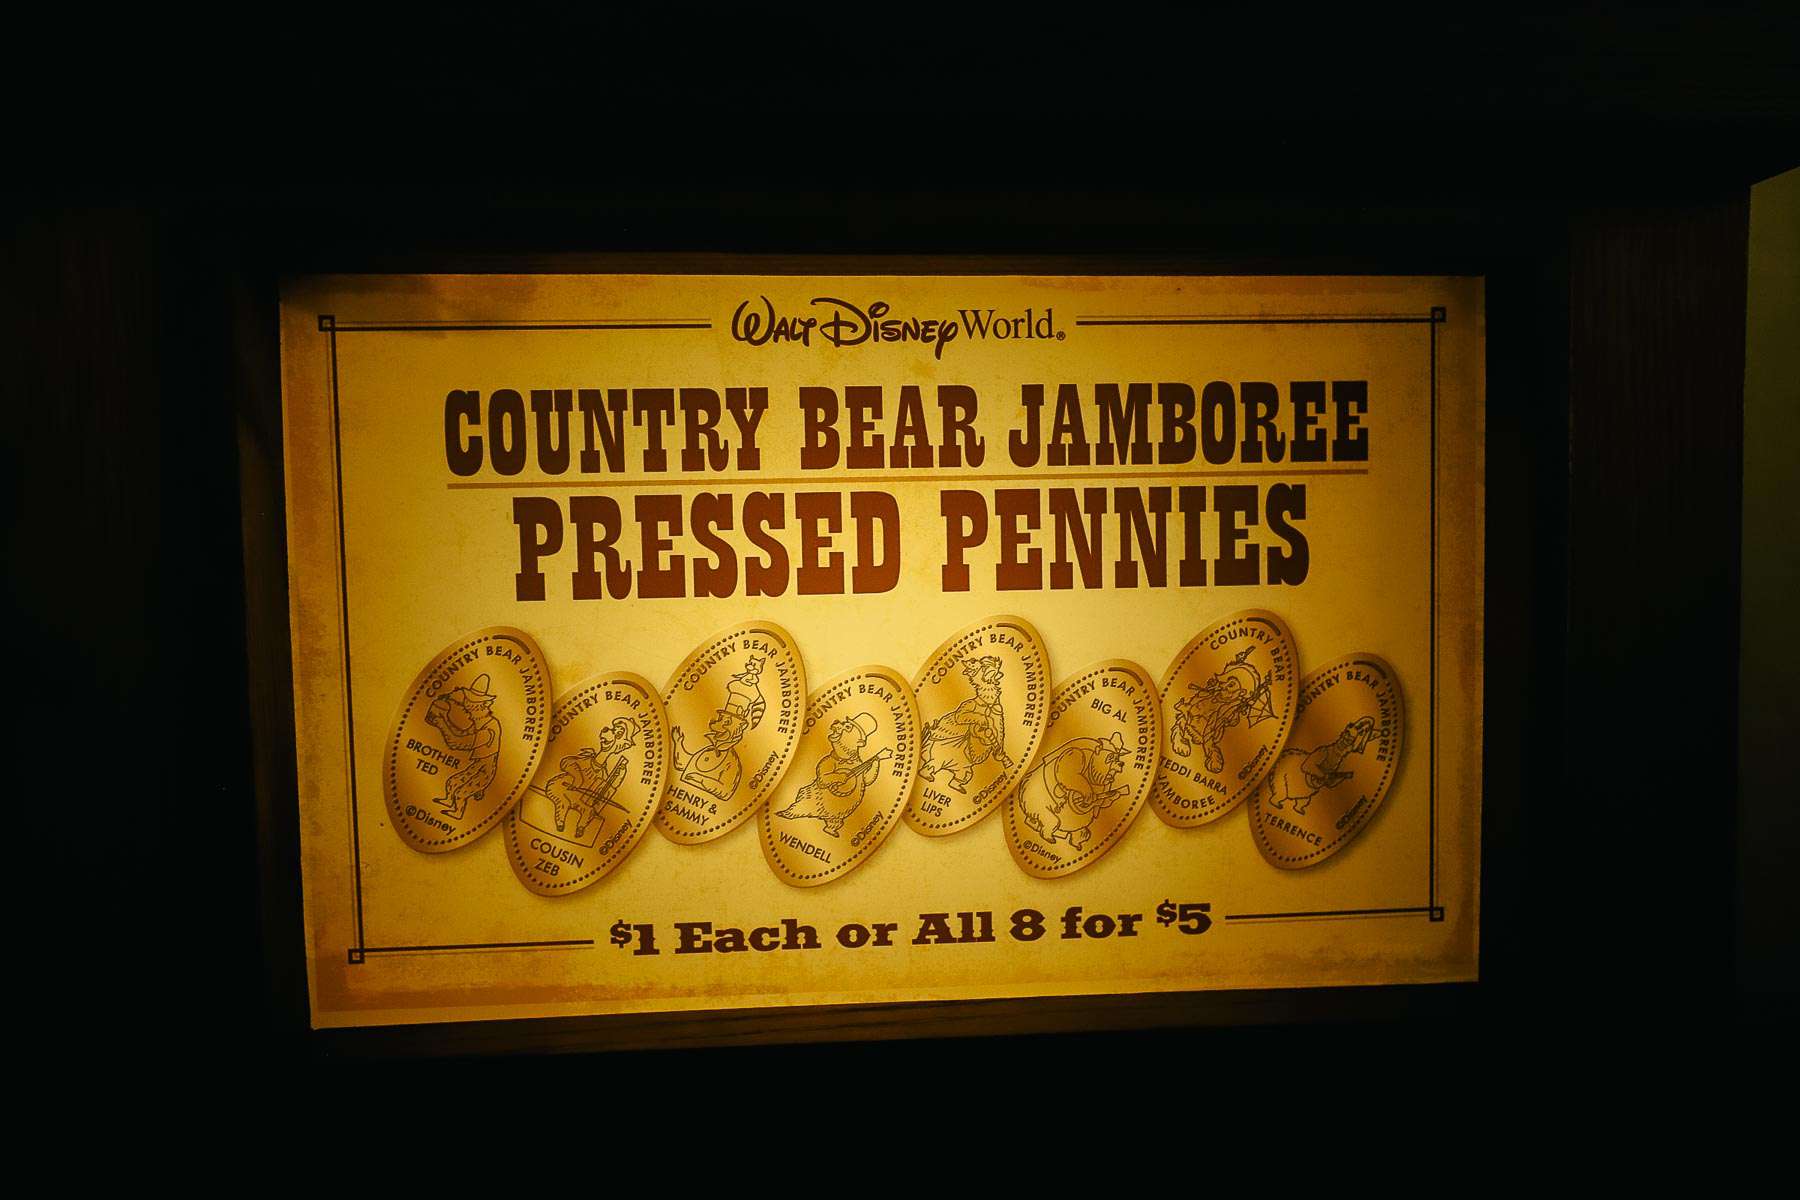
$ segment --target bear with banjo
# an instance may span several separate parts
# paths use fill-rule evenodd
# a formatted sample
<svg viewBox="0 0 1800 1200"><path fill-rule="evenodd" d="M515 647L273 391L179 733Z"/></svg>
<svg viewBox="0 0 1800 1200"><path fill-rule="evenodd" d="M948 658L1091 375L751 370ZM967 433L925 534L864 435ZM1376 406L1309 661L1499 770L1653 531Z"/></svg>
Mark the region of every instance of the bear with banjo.
<svg viewBox="0 0 1800 1200"><path fill-rule="evenodd" d="M864 747L877 728L877 721L867 713L859 713L850 718L834 721L827 736L832 752L821 757L815 767L815 780L800 789L792 803L775 815L790 819L820 819L825 833L837 838L844 823L862 804L867 789L883 762L892 757L892 749L884 747L869 757L863 757Z"/></svg>

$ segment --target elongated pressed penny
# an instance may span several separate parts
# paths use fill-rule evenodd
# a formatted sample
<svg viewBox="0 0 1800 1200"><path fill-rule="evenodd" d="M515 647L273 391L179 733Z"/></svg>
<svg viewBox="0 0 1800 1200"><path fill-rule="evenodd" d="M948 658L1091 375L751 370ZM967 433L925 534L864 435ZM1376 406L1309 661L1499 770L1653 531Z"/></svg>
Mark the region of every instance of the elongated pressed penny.
<svg viewBox="0 0 1800 1200"><path fill-rule="evenodd" d="M1003 614L971 625L948 639L928 658L912 681L923 724L921 765L904 818L915 830L928 836L944 836L969 828L1000 805L1034 757L1042 736L1049 699L1048 657L1038 632L1023 618Z"/></svg>
<svg viewBox="0 0 1800 1200"><path fill-rule="evenodd" d="M1165 737L1159 777L1150 797L1158 815L1169 825L1190 829L1216 820L1234 810L1262 782L1285 745L1294 720L1299 677L1294 639L1280 616L1263 610L1246 610L1224 618L1198 634L1173 658L1160 685Z"/></svg>
<svg viewBox="0 0 1800 1200"><path fill-rule="evenodd" d="M1289 743L1250 802L1251 829L1259 850L1271 865L1290 870L1312 866L1339 852L1368 826L1391 788L1402 750L1404 727L1401 687L1392 667L1376 655L1358 652L1310 673L1301 683L1294 726Z"/></svg>
<svg viewBox="0 0 1800 1200"><path fill-rule="evenodd" d="M545 896L565 896L595 883L618 868L641 841L662 801L670 770L669 735L662 701L649 681L623 670L596 677L560 695L552 711L549 743L540 768L507 821L508 860L527 889Z"/></svg>
<svg viewBox="0 0 1800 1200"><path fill-rule="evenodd" d="M675 671L663 693L671 733L672 771L656 821L657 829L676 843L697 844L716 839L753 817L787 771L797 745L806 694L804 666L791 635L770 621L751 621L720 633L697 647Z"/></svg>
<svg viewBox="0 0 1800 1200"><path fill-rule="evenodd" d="M1162 741L1160 699L1145 669L1127 660L1109 660L1094 665L1058 686L1052 696L1043 750L1004 809L1008 847L1018 865L1029 874L1045 879L1066 875L1088 867L1118 845L1138 815L1156 777Z"/></svg>
<svg viewBox="0 0 1800 1200"><path fill-rule="evenodd" d="M866 666L837 677L809 696L796 762L761 813L762 850L770 866L784 882L800 887L818 886L838 879L866 863L900 824L900 814L909 799L919 760L919 716L909 681L887 667Z"/></svg>
<svg viewBox="0 0 1800 1200"><path fill-rule="evenodd" d="M550 677L541 651L528 633L508 627L489 627L457 640L434 657L409 686L386 743L383 767L384 794L394 828L411 848L437 854L467 845L497 825L519 800L538 767L550 722Z"/></svg>

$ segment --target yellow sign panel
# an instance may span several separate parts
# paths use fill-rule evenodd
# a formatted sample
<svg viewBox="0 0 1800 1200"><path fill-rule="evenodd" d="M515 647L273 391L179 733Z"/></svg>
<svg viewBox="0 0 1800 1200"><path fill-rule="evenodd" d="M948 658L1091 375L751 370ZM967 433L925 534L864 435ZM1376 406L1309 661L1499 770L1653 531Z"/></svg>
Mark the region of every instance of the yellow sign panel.
<svg viewBox="0 0 1800 1200"><path fill-rule="evenodd" d="M1483 292L1478 278L559 276L315 277L290 284L281 298L286 478L307 951L313 1022L325 1026L770 1006L1468 980L1477 975L1483 585Z"/></svg>

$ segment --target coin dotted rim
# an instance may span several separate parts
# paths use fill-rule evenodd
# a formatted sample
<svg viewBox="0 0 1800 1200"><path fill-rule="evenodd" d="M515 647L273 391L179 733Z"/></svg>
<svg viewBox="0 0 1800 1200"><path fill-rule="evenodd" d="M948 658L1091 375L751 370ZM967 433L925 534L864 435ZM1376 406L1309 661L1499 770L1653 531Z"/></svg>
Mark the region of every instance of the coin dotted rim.
<svg viewBox="0 0 1800 1200"><path fill-rule="evenodd" d="M915 676L917 680L923 680L934 663L956 643L966 638L993 628L1012 628L1026 634L1037 654L1040 684L1048 693L1043 708L1045 715L1032 733L1032 739L1025 753L1014 760L1027 765L1014 769L1013 778L999 777L993 786L999 797L967 815L949 822L935 822L913 817L913 795L909 792L907 805L902 811L902 819L927 837L926 829L952 831L957 827L987 816L1006 803L1015 784L1029 769L1048 724L1048 709L1053 706L1054 690L1049 687L1047 649L1034 626L1022 618L1006 617L987 620L968 627L946 639L927 659ZM915 705L918 701L919 685L916 681L913 685ZM923 722L921 709L921 760ZM914 787L918 786L916 771Z"/></svg>
<svg viewBox="0 0 1800 1200"><path fill-rule="evenodd" d="M1180 794L1159 766L1157 784L1152 789L1150 801L1165 822L1176 828L1189 829L1213 823L1227 815L1248 800L1266 778L1283 751L1298 713L1298 696L1302 686L1297 682L1290 682L1289 689L1295 703L1289 709L1277 734L1268 763L1257 777L1246 784L1234 799L1207 810L1195 818L1173 815L1158 799L1162 787L1167 787L1171 794ZM1288 652L1290 681L1298 681L1299 665L1296 643L1291 631L1279 616L1265 610L1251 610L1229 616L1199 632L1166 671L1159 693L1164 703L1165 752L1168 720L1167 704L1170 689L1186 664L1215 635L1235 624L1257 621L1273 624Z"/></svg>
<svg viewBox="0 0 1800 1200"><path fill-rule="evenodd" d="M1396 672L1378 656L1354 654L1321 668L1302 682L1299 692L1303 696L1312 683L1334 672L1340 672L1355 666L1367 666L1378 672L1387 683L1395 699L1395 749L1373 791L1377 798L1362 819L1329 843L1305 855L1283 855L1272 849L1266 837L1259 796L1252 797L1253 831L1259 850L1272 862L1286 862L1308 866L1308 860L1321 860L1334 854L1361 832L1385 803L1392 777L1400 759L1404 743L1404 700ZM1295 722L1300 718L1297 705Z"/></svg>
<svg viewBox="0 0 1800 1200"><path fill-rule="evenodd" d="M1040 878L1056 878L1083 868L1085 859L1099 856L1121 839L1140 813L1156 778L1160 777L1160 754L1162 747L1161 713L1159 703L1150 706L1156 734L1157 765L1147 772L1145 785L1134 798L1132 809L1103 841L1075 858L1047 870L1028 866L1017 833L1015 813L1018 788L1006 799L1006 817L1008 836L1013 845L1015 861L1028 873ZM1056 698L1062 692L1089 678L1113 671L1134 675L1144 686L1144 691L1152 696L1156 694L1148 675L1141 667L1126 660L1109 660L1065 681L1054 690L1047 712L1056 707ZM1046 719L1046 730L1053 723Z"/></svg>
<svg viewBox="0 0 1800 1200"><path fill-rule="evenodd" d="M518 805L508 814L507 839L516 871L528 889L543 895L551 894L541 890L570 891L595 883L618 866L640 844L661 801L672 765L666 714L663 723L663 753L662 786L654 788L651 796L649 817L625 846L616 850L587 874L569 882L545 883L529 868L525 866L518 839ZM660 704L660 697L635 673L622 672L579 687L562 697L553 708L550 724L555 727L557 712L591 693L617 684L629 686L642 693L648 703Z"/></svg>
<svg viewBox="0 0 1800 1200"><path fill-rule="evenodd" d="M672 841L685 845L697 845L722 837L755 816L759 804L766 801L788 770L804 719L805 705L805 673L804 664L794 639L782 628L769 622L749 622L726 631L712 640L697 647L677 666L664 690L665 718L670 730L670 771L663 795L674 783L673 760L674 702L667 694L678 682L686 668L705 653L746 633L763 633L779 641L795 666L801 686L801 719L790 734L777 770L760 800L751 800L743 811L715 829L711 827L694 834L670 830L662 817L663 805L659 803L653 820L655 825Z"/></svg>
<svg viewBox="0 0 1800 1200"><path fill-rule="evenodd" d="M902 820L906 805L910 802L912 785L916 778L918 763L922 750L922 740L919 735L920 722L915 697L910 705L914 728L914 755L906 786L900 790L900 805L888 827L875 841L859 850L842 864L827 871L803 875L782 869L778 856L770 858L770 864L778 876L788 882L807 880L826 881L835 876L849 872L863 857L870 855L887 841ZM911 697L910 684L896 672L885 669L860 669L827 682L813 694L820 696L863 678L878 678L895 685L903 697ZM762 811L765 848L774 856L773 823L776 815L770 803ZM803 728L810 723L814 704L809 700L802 723ZM898 702L904 707L908 700L903 699Z"/></svg>
<svg viewBox="0 0 1800 1200"><path fill-rule="evenodd" d="M539 757L547 740L551 717L547 712L543 726L545 732L535 741L526 738L529 748L527 768L522 778L513 784L511 798L475 827L443 839L425 839L413 832L400 805L397 768L400 738L410 713L416 706L424 680L431 672L431 667L467 649L487 641L506 640L518 642L540 666L540 688L548 693L549 667L534 640L522 631L512 630L505 633L486 632L449 647L433 658L415 681L408 700L395 723L388 742L386 758L387 778L386 798L393 826L403 837L422 846L441 846L452 849L455 842L480 836L494 821L509 814L523 794L523 789L535 775Z"/></svg>

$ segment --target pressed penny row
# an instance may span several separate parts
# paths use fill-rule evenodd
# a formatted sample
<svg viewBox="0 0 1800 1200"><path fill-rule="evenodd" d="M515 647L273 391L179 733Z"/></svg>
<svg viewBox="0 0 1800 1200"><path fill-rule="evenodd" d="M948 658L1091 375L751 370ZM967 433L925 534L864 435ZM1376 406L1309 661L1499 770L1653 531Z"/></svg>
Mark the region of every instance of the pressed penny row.
<svg viewBox="0 0 1800 1200"><path fill-rule="evenodd" d="M1097 663L1051 690L1044 641L1028 621L1008 614L977 622L945 640L910 680L879 664L858 668L808 694L803 660L791 635L771 622L747 622L709 638L685 658L660 693L629 671L596 676L548 702L549 671L531 636L503 626L480 630L439 652L409 686L387 743L383 779L390 821L407 845L426 854L458 849L505 822L509 861L523 885L542 896L568 895L617 871L651 826L681 845L712 841L761 814L763 852L776 876L799 888L829 883L865 864L903 821L925 836L953 835L1003 807L1009 850L1025 872L1049 879L1087 868L1119 844L1147 800L1168 825L1186 829L1214 824L1248 801L1253 840L1267 863L1286 871L1314 865L1338 852L1368 826L1393 783L1405 730L1400 685L1392 667L1374 654L1351 654L1301 678L1294 637L1276 613L1251 609L1203 629L1177 654L1156 686L1141 666L1121 659Z"/></svg>

